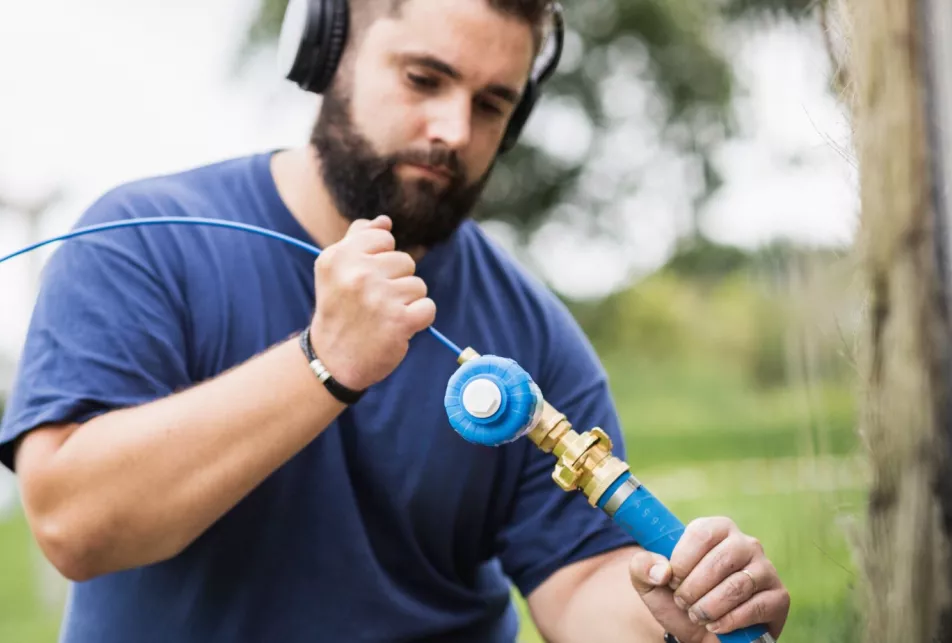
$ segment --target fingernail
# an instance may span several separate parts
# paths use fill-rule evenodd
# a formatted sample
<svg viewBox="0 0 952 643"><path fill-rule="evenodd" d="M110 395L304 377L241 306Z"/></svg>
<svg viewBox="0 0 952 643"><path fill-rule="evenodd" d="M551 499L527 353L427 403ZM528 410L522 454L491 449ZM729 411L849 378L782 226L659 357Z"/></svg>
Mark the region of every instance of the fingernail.
<svg viewBox="0 0 952 643"><path fill-rule="evenodd" d="M687 611L688 607L684 600L679 596L674 597L674 602L678 608L683 611Z"/></svg>
<svg viewBox="0 0 952 643"><path fill-rule="evenodd" d="M698 618L694 611L688 611L688 616L692 623L697 624L698 624Z"/></svg>
<svg viewBox="0 0 952 643"><path fill-rule="evenodd" d="M715 622L707 625L706 628L709 632L717 634L720 630L720 626L719 624Z"/></svg>
<svg viewBox="0 0 952 643"><path fill-rule="evenodd" d="M662 583L666 570L666 565L663 563L657 563L651 567L649 571L649 577L654 583L658 584Z"/></svg>
<svg viewBox="0 0 952 643"><path fill-rule="evenodd" d="M671 582L670 582L669 586L672 590L676 590L680 585L681 584L681 580L677 578L672 578Z"/></svg>

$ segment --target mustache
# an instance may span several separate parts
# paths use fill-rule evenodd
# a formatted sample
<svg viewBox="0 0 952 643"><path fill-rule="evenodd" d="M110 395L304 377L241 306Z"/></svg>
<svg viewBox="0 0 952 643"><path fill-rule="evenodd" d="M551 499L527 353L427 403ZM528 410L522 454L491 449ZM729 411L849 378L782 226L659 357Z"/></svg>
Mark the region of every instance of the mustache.
<svg viewBox="0 0 952 643"><path fill-rule="evenodd" d="M456 151L441 148L433 148L429 150L410 150L394 155L391 160L392 165L403 163L429 166L447 173L453 178L460 178L465 175L463 166Z"/></svg>

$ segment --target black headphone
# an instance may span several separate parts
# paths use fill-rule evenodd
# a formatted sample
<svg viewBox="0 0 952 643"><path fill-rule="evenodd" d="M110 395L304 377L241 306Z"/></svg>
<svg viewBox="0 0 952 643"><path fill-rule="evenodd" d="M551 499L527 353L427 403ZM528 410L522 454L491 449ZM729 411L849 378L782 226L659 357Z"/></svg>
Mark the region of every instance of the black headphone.
<svg viewBox="0 0 952 643"><path fill-rule="evenodd" d="M285 77L306 91L322 94L330 84L336 71L348 37L349 17L348 0L290 0L284 15L279 41L279 64L285 72ZM552 5L554 39L548 39L543 51L552 50L546 55L540 55L535 64L520 101L512 115L499 149L500 154L509 151L516 143L539 98L542 84L554 73L560 60L564 41L564 23L561 6L554 1Z"/></svg>

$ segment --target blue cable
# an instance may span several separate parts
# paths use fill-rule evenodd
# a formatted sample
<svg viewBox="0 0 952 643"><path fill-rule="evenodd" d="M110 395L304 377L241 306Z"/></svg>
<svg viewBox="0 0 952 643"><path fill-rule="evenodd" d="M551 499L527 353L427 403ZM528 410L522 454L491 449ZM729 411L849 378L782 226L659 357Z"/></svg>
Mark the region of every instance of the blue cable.
<svg viewBox="0 0 952 643"><path fill-rule="evenodd" d="M320 255L321 250L315 246L278 232L252 225L216 219L189 217L152 217L148 218L135 219L104 223L77 229L70 232L35 243L0 258L0 264L54 242L67 240L84 235L120 228L141 226L174 224L211 226L239 230L279 240L307 251L316 256ZM462 352L460 348L434 327L430 326L427 330L458 357Z"/></svg>

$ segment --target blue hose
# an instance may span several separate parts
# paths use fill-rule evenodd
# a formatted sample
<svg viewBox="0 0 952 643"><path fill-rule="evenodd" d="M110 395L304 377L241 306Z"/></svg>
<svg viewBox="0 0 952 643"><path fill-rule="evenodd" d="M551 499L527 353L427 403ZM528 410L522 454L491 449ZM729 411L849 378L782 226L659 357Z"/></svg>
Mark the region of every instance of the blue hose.
<svg viewBox="0 0 952 643"><path fill-rule="evenodd" d="M317 257L322 251L315 246L284 234L253 225L223 220L195 217L151 217L110 222L85 227L32 244L0 258L0 264L54 242L67 240L84 235L122 228L155 225L166 225L173 224L209 226L239 230L279 240L309 252ZM431 334L458 357L462 351L459 347L431 325L428 329Z"/></svg>
<svg viewBox="0 0 952 643"><path fill-rule="evenodd" d="M619 478L599 499L597 505L600 509L607 510L610 499L626 485L635 487L612 513L613 520L642 547L648 551L670 558L685 529L683 523L660 502L655 496L640 483L635 483L629 472ZM717 636L722 643L753 643L770 639L766 638L768 631L765 625L755 625Z"/></svg>

